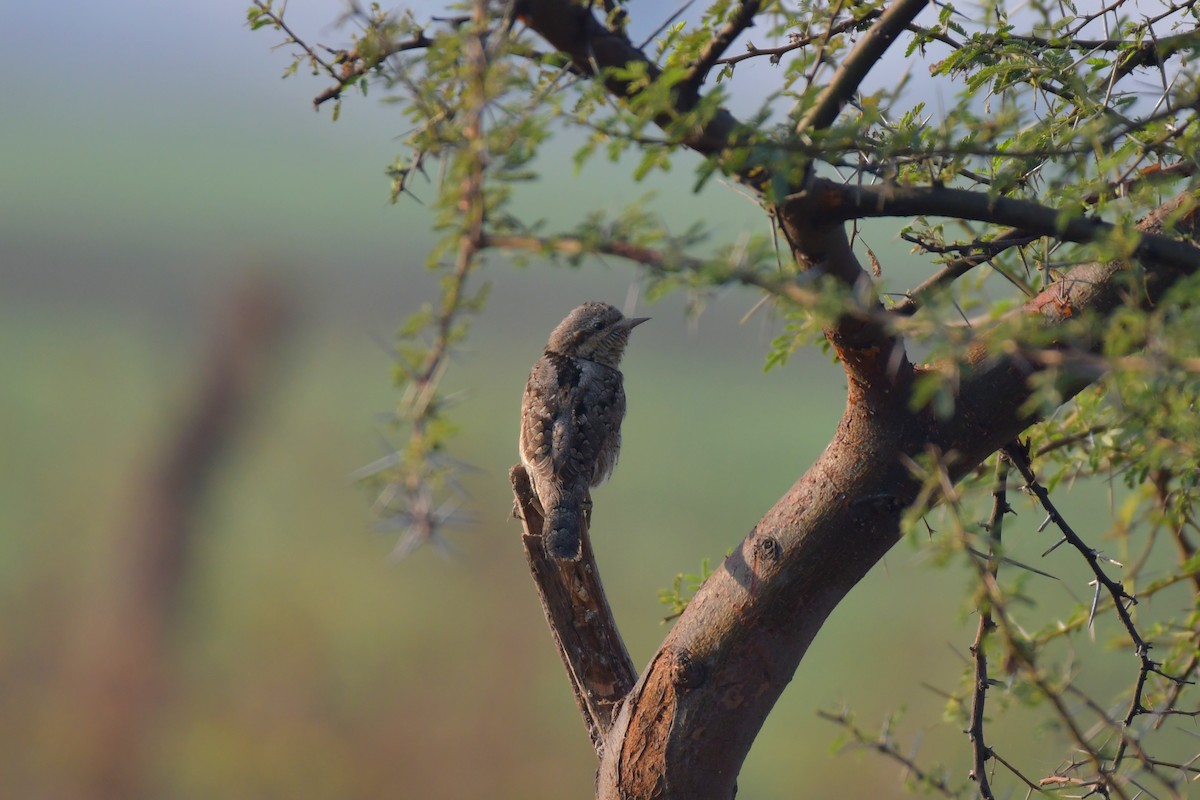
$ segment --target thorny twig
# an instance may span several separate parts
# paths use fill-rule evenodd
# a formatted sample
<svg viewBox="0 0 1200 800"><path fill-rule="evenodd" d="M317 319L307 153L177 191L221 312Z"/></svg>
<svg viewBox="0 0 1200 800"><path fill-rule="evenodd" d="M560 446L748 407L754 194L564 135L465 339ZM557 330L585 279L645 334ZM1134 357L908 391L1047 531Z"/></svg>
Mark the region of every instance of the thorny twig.
<svg viewBox="0 0 1200 800"><path fill-rule="evenodd" d="M1129 610L1138 600L1127 592L1122 583L1109 577L1101 565L1103 554L1087 545L1068 523L1050 499L1048 490L1038 482L1030 464L1027 444L1011 443L1002 450L1020 473L1025 483L1025 490L1036 497L1067 543L1083 556L1094 576L1097 594L1102 590L1108 593L1115 611L1132 643L1139 662L1138 674L1128 708L1120 723L1122 730L1127 730L1137 716L1152 713L1152 709L1146 707L1143 700L1147 681L1151 674L1157 674L1169 681L1180 683L1182 679L1163 672L1159 664L1150 658L1149 652L1153 644L1143 638ZM1123 735L1108 770L1114 771L1119 768L1131 741Z"/></svg>
<svg viewBox="0 0 1200 800"><path fill-rule="evenodd" d="M429 48L434 42L419 28L409 38L383 41L379 51L366 56L359 48L336 50L312 45L297 35L285 21L283 11L276 11L269 0L254 0L253 4L258 10L258 16L285 33L290 43L300 48L312 65L333 79L335 83L313 98L313 109L319 109L326 101L339 99L344 91L393 55L404 51ZM378 20L368 20L368 29L380 27ZM468 19L464 17L450 21L460 24ZM318 49L326 50L329 57L323 57Z"/></svg>
<svg viewBox="0 0 1200 800"><path fill-rule="evenodd" d="M382 469L361 472L366 475L403 464L403 468L393 470L375 505L382 525L407 531L393 550L395 557L403 557L424 542L446 548L438 533L445 525L458 519L453 501L438 506L433 500L435 484L444 483L453 487L453 477L445 474L459 466L442 453L434 428L446 401L439 389L454 345L461 336L462 318L475 307L467 292L468 280L478 265L478 255L483 247L485 215L484 182L489 161L484 126L488 97L486 87L489 65L485 42L488 30L487 3L477 0L466 45L463 84L462 138L461 153L466 162L459 190L459 203L463 217L455 260L443 282L442 301L427 323L432 332L432 343L403 375L406 389L396 418L408 426L408 443L403 455L398 453L378 462ZM419 156L409 169L420 169Z"/></svg>
<svg viewBox="0 0 1200 800"><path fill-rule="evenodd" d="M890 719L886 721L879 736L872 736L855 725L849 714L842 712L817 711L817 715L822 719L835 723L844 729L858 746L873 750L901 765L914 782L930 791L936 792L947 798L956 798L962 796L962 791L951 788L945 775L935 775L921 768L912 756L906 756L892 739Z"/></svg>
<svg viewBox="0 0 1200 800"><path fill-rule="evenodd" d="M986 800L994 800L986 763L995 755L986 743L984 732L986 693L991 683L986 653L986 640L995 627L990 608L981 602L979 610L979 619L975 639L970 649L974 663L974 680L968 736L972 744L973 762L970 777L977 782L980 796ZM1009 468L1008 460L1002 454L997 456L996 473L993 489L993 506L986 527L990 545L985 569L994 581L999 569L999 563L995 558L997 547L1001 542L1004 515L1012 511L1007 502L1007 479Z"/></svg>

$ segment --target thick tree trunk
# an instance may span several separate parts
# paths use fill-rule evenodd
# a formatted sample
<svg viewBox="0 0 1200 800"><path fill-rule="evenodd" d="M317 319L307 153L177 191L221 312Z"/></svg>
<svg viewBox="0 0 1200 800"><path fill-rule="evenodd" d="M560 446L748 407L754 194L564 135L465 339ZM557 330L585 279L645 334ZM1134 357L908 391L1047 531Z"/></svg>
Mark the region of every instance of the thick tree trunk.
<svg viewBox="0 0 1200 800"><path fill-rule="evenodd" d="M900 463L899 453L919 449L927 427L919 417L883 413L852 400L831 444L812 467L765 516L706 583L678 621L626 702L611 735L614 740L601 764L598 798L652 797L731 798L738 774L756 734L830 612L898 539L900 514L915 499L919 485Z"/></svg>

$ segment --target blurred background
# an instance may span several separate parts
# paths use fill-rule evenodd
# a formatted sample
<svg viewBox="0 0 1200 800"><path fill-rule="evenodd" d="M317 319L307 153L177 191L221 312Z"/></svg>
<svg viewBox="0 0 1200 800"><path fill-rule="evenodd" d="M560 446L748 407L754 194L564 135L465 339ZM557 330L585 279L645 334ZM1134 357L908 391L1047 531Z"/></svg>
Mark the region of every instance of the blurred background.
<svg viewBox="0 0 1200 800"><path fill-rule="evenodd" d="M767 313L739 322L757 299L745 291L720 292L699 319L688 319L681 297L649 306L638 300L638 274L623 263L589 263L579 271L487 261L495 295L446 381L464 391L454 455L473 466L469 525L450 531L453 558L426 549L393 564L393 538L371 532L368 495L347 478L399 438L378 420L396 402L386 344L399 323L437 290L423 266L431 242L429 210L408 198L390 206L384 169L397 153L404 120L374 99L349 98L336 125L309 107L322 81L278 78L289 60L271 31L252 35L244 24L245 0L160 4L119 1L101 4L0 3L0 64L8 78L0 124L0 591L0 797L315 798L589 797L595 762L525 569L508 486L522 386L551 329L577 302L600 298L654 319L638 330L625 361L630 407L620 470L596 495L594 542L614 607L635 662L645 664L666 631L656 593L706 558L716 564L832 438L845 392L840 369L814 351L764 375L765 346L778 331ZM742 774L742 797L903 797L900 768L873 755L831 752L840 730L815 714L849 704L869 730L903 709L894 731L928 764L945 763L958 784L969 766L967 738L940 719L976 624L963 610L967 572L929 569L918 551L901 544L832 616L762 734ZM543 168L556 176L529 193L527 212L569 226L590 209L616 210L649 190L670 198L662 214L681 227L702 216L726 240L767 225L756 205L716 182L694 197L686 163L670 178L632 184L607 164L571 173L569 140L551 146ZM998 745L1040 774L1059 763L1058 735L1017 718L995 731ZM339 2L292 0L288 18L319 42L338 43ZM187 533L179 550L148 548L146 534L167 524ZM884 229L870 242L887 265L906 259L905 248ZM1015 524L1031 534L1041 517L1026 508ZM1084 496L1102 514L1108 503L1103 486ZM130 573L150 579L151 587L124 585Z"/></svg>

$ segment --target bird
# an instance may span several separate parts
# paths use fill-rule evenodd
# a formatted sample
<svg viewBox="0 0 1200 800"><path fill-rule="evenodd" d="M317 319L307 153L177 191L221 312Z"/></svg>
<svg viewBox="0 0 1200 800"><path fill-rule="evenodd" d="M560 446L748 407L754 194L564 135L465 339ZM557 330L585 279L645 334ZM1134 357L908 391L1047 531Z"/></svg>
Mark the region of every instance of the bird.
<svg viewBox="0 0 1200 800"><path fill-rule="evenodd" d="M529 476L544 517L542 536L545 549L556 560L578 560L582 515L591 508L590 489L608 478L616 465L621 444L621 424L627 408L622 375L618 368L632 329L650 318L627 318L614 306L601 302L587 302L575 308L554 329L541 357L535 362L523 394L519 446L521 461Z"/></svg>

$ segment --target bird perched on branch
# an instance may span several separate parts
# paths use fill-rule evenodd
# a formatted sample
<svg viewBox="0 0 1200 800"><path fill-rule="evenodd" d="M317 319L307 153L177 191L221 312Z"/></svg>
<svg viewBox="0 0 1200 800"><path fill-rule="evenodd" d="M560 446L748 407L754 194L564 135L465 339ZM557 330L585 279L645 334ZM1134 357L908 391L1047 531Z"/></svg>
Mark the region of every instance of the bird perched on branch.
<svg viewBox="0 0 1200 800"><path fill-rule="evenodd" d="M618 309L606 303L590 302L576 307L553 331L544 352L533 367L523 396L519 445L521 461L527 471L544 515L543 541L549 555L561 560L576 560L580 554L580 532L584 512L591 509L590 488L608 478L616 464L621 442L620 428L626 408L622 374L618 367L632 329L649 318L625 318Z"/></svg>

